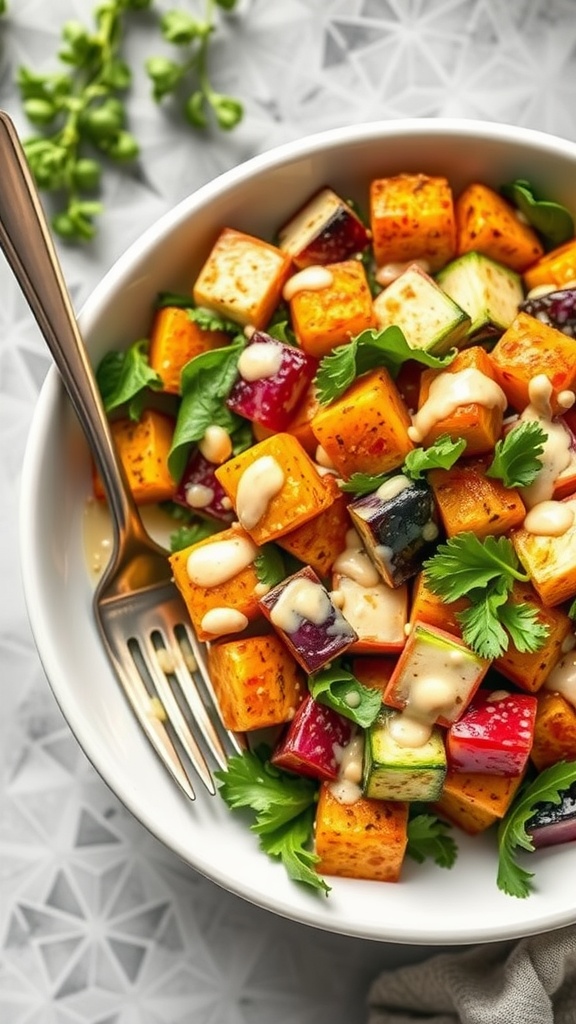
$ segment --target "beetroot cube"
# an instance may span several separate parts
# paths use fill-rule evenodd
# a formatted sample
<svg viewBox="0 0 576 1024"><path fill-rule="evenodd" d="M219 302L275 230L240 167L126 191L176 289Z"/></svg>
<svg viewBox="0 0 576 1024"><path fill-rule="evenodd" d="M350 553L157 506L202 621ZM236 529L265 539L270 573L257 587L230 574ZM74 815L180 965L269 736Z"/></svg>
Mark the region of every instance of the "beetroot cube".
<svg viewBox="0 0 576 1024"><path fill-rule="evenodd" d="M202 515L208 516L225 523L230 523L235 519L235 514L228 497L222 486L215 475L215 471L218 467L204 458L200 451L195 449L189 459L182 477L174 496L175 502Z"/></svg>
<svg viewBox="0 0 576 1024"><path fill-rule="evenodd" d="M239 360L238 366L239 376L232 388L227 401L228 407L240 416L275 431L283 431L289 422L297 404L308 388L317 370L318 361L307 355L299 349L281 342L260 331L254 331Z"/></svg>
<svg viewBox="0 0 576 1024"><path fill-rule="evenodd" d="M296 660L308 674L314 673L348 649L358 638L355 631L332 601L328 592L312 568L306 566L271 589L259 602L263 612L275 628Z"/></svg>
<svg viewBox="0 0 576 1024"><path fill-rule="evenodd" d="M298 707L294 717L272 754L271 761L275 766L303 775L328 781L335 781L338 776L338 748L346 746L351 739L352 723L332 709L316 702L311 696L307 696Z"/></svg>
<svg viewBox="0 0 576 1024"><path fill-rule="evenodd" d="M454 770L507 776L519 776L525 768L532 746L537 701L534 695L510 693L501 690L493 691L481 688L476 694L460 719L449 728L446 739L446 745L449 767Z"/></svg>

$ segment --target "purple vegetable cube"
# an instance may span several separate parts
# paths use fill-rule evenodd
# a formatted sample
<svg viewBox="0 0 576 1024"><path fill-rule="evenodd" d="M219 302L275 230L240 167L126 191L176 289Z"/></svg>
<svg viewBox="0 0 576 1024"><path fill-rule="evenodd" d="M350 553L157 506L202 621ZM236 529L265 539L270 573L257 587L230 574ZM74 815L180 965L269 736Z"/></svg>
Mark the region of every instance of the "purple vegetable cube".
<svg viewBox="0 0 576 1024"><path fill-rule="evenodd" d="M235 519L235 514L228 497L222 486L215 475L215 471L218 467L204 458L199 450L195 449L189 459L182 478L174 495L175 502L198 513L226 523L230 523Z"/></svg>
<svg viewBox="0 0 576 1024"><path fill-rule="evenodd" d="M272 763L281 768L303 775L328 781L335 781L338 776L338 750L349 743L352 731L352 722L332 709L315 701L311 696L307 696L299 706L292 721L274 749L271 759Z"/></svg>
<svg viewBox="0 0 576 1024"><path fill-rule="evenodd" d="M314 571L307 566L271 589L259 602L263 612L284 641L294 657L308 674L314 673L348 649L359 637L337 607L333 603L329 594Z"/></svg>
<svg viewBox="0 0 576 1024"><path fill-rule="evenodd" d="M543 802L526 825L526 831L531 837L535 847L549 846L576 840L576 783L573 783L569 788L561 793L561 799L559 804L554 804L550 802Z"/></svg>
<svg viewBox="0 0 576 1024"><path fill-rule="evenodd" d="M572 338L576 338L576 288L571 287L554 291L541 295L525 299L519 308L549 326L553 327Z"/></svg>
<svg viewBox="0 0 576 1024"><path fill-rule="evenodd" d="M238 367L239 376L232 388L227 401L228 407L240 416L274 431L283 431L289 422L297 404L308 388L317 370L317 361L297 348L283 343L260 331L254 331L239 360Z"/></svg>

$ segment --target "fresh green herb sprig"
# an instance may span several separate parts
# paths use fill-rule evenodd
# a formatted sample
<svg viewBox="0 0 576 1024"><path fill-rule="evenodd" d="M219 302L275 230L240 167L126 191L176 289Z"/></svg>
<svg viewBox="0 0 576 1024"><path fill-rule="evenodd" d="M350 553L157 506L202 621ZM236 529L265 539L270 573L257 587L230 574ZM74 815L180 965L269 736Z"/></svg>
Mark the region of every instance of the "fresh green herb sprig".
<svg viewBox="0 0 576 1024"><path fill-rule="evenodd" d="M495 446L493 459L486 472L487 477L499 479L509 488L527 487L531 485L542 468L542 457L546 440L546 433L536 421L525 421L512 428Z"/></svg>
<svg viewBox="0 0 576 1024"><path fill-rule="evenodd" d="M379 690L362 685L357 678L340 664L335 663L309 676L308 684L310 693L314 700L329 707L363 728L368 728L375 720L382 704L382 697Z"/></svg>
<svg viewBox="0 0 576 1024"><path fill-rule="evenodd" d="M255 813L255 821L250 827L259 837L261 848L271 857L280 859L290 877L326 894L331 890L314 868L318 858L311 849L318 785L311 780L281 771L269 762L270 750L262 746L253 751L248 751L229 759L226 770L214 772L220 784L219 793L232 810L247 808Z"/></svg>
<svg viewBox="0 0 576 1024"><path fill-rule="evenodd" d="M62 30L63 45L58 57L68 70L45 74L23 67L19 68L17 80L26 116L42 132L24 141L24 150L39 189L63 195L63 207L52 219L53 230L63 238L75 241L92 239L96 230L95 219L102 211L102 204L94 198L100 185L103 158L126 165L138 156L138 144L127 128L126 110L122 97L131 84L131 70L120 54L126 12L148 9L152 0L105 0L95 9L95 26L92 31L76 21L67 21Z"/></svg>
<svg viewBox="0 0 576 1024"><path fill-rule="evenodd" d="M509 895L525 899L533 890L532 878L534 873L527 870L518 863L517 851L522 850L530 852L534 850L533 840L525 828L541 803L559 804L562 799L562 794L576 782L576 761L555 764L541 771L533 781L523 787L499 826L498 833L498 846L499 858L497 880L498 888Z"/></svg>
<svg viewBox="0 0 576 1024"><path fill-rule="evenodd" d="M182 60L174 60L165 56L153 56L146 61L145 67L153 87L153 97L158 102L171 95L184 93L183 110L186 118L192 126L203 129L208 127L210 112L220 129L227 131L233 129L243 117L243 107L239 100L215 90L210 79L208 69L208 56L210 43L216 27L216 15L218 7L229 12L236 6L236 0L207 0L203 18L196 18L181 10L172 10L163 15L160 22L161 32L167 42L181 49L184 55Z"/></svg>
<svg viewBox="0 0 576 1024"><path fill-rule="evenodd" d="M409 818L407 829L408 840L406 854L418 863L422 863L430 857L438 866L449 869L454 865L458 852L457 844L450 833L451 826L430 813L418 813Z"/></svg>
<svg viewBox="0 0 576 1024"><path fill-rule="evenodd" d="M537 610L524 603L515 603L508 600L515 581L527 582L529 577L522 571L514 549L508 538L490 536L481 541L473 532L463 532L439 545L434 555L424 563L425 580L432 591L449 604L464 597L470 601L470 607L456 614L462 628L463 639L479 656L490 659L497 658L508 649L510 637L520 652L534 652L544 644L550 630L538 620Z"/></svg>
<svg viewBox="0 0 576 1024"><path fill-rule="evenodd" d="M362 332L349 342L336 348L321 360L315 379L315 384L318 400L321 405L329 404L342 395L358 377L369 371L378 367L386 367L394 378L405 361L412 360L434 369L440 369L450 364L455 357L456 349L443 356L435 356L421 349L411 348L399 326L392 325L381 330L369 329Z"/></svg>
<svg viewBox="0 0 576 1024"><path fill-rule="evenodd" d="M447 435L441 435L429 448L416 448L407 455L403 465L399 472L414 480L420 480L424 473L435 468L450 469L455 463L466 447L465 439L454 441ZM372 493L376 490L394 474L387 473L374 475L358 472L352 474L348 480L339 482L339 486L342 491L359 495Z"/></svg>

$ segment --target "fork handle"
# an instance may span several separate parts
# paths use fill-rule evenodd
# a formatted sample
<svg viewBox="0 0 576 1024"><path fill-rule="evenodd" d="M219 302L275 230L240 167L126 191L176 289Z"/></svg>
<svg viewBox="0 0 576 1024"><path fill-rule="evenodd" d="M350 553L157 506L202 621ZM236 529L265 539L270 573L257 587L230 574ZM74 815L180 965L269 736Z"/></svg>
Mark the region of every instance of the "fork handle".
<svg viewBox="0 0 576 1024"><path fill-rule="evenodd" d="M22 146L12 121L4 111L0 111L0 152L2 157L0 179L0 245L38 324L59 371L73 407L96 458L111 508L112 518L122 534L127 522L139 519L121 464L118 458L97 384L82 340L56 251Z"/></svg>

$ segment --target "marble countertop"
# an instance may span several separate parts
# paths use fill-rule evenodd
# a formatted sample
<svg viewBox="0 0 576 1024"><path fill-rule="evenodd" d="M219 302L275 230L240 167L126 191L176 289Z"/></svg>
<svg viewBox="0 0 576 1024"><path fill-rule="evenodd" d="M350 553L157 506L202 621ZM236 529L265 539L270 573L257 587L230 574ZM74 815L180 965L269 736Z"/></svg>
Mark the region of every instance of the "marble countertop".
<svg viewBox="0 0 576 1024"><path fill-rule="evenodd" d="M85 758L59 712L40 665L28 625L20 581L18 542L19 482L27 433L50 358L4 261L0 261L0 480L0 690L3 712L0 721L0 1018L8 1024L256 1024L273 1020L278 1024L363 1024L367 986L380 968L424 957L426 948L393 946L330 935L274 917L225 892L192 871L147 834L114 797ZM218 173L278 143L320 129L379 118L454 116L517 123L575 139L576 21L571 0L313 0L240 0L236 13L224 19L211 63L215 85L245 102L245 118L234 132L199 138L151 102L146 77L139 70L128 103L131 125L142 146L142 160L133 172L109 171L103 188L106 211L97 240L83 249L59 246L63 265L76 308L128 244L171 205ZM52 70L61 23L70 18L89 22L93 0L10 0L0 26L0 102L25 134L29 131L13 81L19 64ZM125 46L129 61L140 69L145 56L162 48L151 20L135 19ZM156 3L156 8L201 10L201 2Z"/></svg>

